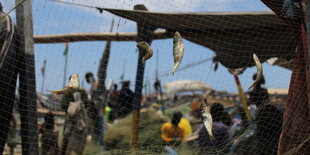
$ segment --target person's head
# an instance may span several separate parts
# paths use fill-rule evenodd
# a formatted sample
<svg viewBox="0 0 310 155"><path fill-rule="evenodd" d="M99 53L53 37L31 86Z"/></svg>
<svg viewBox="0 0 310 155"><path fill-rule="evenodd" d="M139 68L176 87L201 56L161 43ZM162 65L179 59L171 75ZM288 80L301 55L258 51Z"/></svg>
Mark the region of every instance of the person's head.
<svg viewBox="0 0 310 155"><path fill-rule="evenodd" d="M257 86L261 86L261 85L265 84L265 80L263 75L262 74L262 78L257 84ZM254 79L252 80L255 80L257 76L257 74L255 73L252 78Z"/></svg>
<svg viewBox="0 0 310 155"><path fill-rule="evenodd" d="M171 122L175 128L176 127L177 127L183 115L180 111L176 111L178 112L174 112L173 115Z"/></svg>
<svg viewBox="0 0 310 155"><path fill-rule="evenodd" d="M3 10L3 7L0 1L0 12L4 11Z"/></svg>
<svg viewBox="0 0 310 155"><path fill-rule="evenodd" d="M113 84L113 89L116 91L118 89L118 85L117 84Z"/></svg>
<svg viewBox="0 0 310 155"><path fill-rule="evenodd" d="M131 81L127 80L123 82L122 87L124 89L129 89L130 83L130 82Z"/></svg>
<svg viewBox="0 0 310 155"><path fill-rule="evenodd" d="M85 78L87 82L87 83L91 83L94 79L94 77L93 73L89 72L87 72L85 76Z"/></svg>
<svg viewBox="0 0 310 155"><path fill-rule="evenodd" d="M44 118L45 124L45 129L53 129L54 127L54 115L50 112L46 114L45 114Z"/></svg>
<svg viewBox="0 0 310 155"><path fill-rule="evenodd" d="M211 105L211 107L210 111L213 121L221 121L224 111L224 108L222 104L220 103L216 103L218 102L214 103Z"/></svg>
<svg viewBox="0 0 310 155"><path fill-rule="evenodd" d="M201 114L200 109L200 104L201 104L198 100L194 100L193 102L192 100L191 106L192 112L192 116L195 118L200 118L201 115L200 112Z"/></svg>
<svg viewBox="0 0 310 155"><path fill-rule="evenodd" d="M256 124L257 128L257 134L260 136L262 136L270 138L279 138L280 134L281 134L282 120L282 112L272 105L265 105L257 110L255 117Z"/></svg>

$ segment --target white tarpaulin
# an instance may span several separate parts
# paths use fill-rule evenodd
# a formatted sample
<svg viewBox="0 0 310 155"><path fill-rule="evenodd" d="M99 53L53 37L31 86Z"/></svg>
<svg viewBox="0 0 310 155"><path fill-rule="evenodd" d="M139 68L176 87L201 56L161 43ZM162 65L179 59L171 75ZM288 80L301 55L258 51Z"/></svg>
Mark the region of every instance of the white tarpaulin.
<svg viewBox="0 0 310 155"><path fill-rule="evenodd" d="M180 80L171 82L165 84L166 93L170 94L175 93L185 92L196 91L205 91L212 90L212 88L206 84L207 83L201 81L187 80Z"/></svg>

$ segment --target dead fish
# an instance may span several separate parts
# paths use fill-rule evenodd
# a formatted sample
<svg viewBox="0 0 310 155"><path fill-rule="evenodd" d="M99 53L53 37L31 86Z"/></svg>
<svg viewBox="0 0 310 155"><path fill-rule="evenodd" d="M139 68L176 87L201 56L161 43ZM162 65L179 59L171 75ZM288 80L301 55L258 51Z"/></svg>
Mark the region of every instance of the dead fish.
<svg viewBox="0 0 310 155"><path fill-rule="evenodd" d="M213 136L212 129L213 124L212 117L210 111L209 107L208 109L205 102L203 99L203 103L201 103L200 107L201 115L203 123L204 126L208 133L210 140L213 141L215 140L215 137Z"/></svg>
<svg viewBox="0 0 310 155"><path fill-rule="evenodd" d="M259 59L255 53L253 53L253 58L255 62L257 69L257 75L255 80L251 86L249 88L250 90L253 86L254 88L257 84L258 83L261 81L263 73L263 70L262 65Z"/></svg>
<svg viewBox="0 0 310 155"><path fill-rule="evenodd" d="M175 71L179 66L181 64L184 53L184 44L181 36L179 32L177 30L174 35L173 42L173 50L174 62L174 66L169 74L174 74Z"/></svg>
<svg viewBox="0 0 310 155"><path fill-rule="evenodd" d="M143 42L138 42L137 45L137 49L138 47L141 51L145 52L145 54L143 58L142 57L142 62L145 63L146 61L147 60L151 58L153 54L153 51L150 45L146 42L145 42L141 41Z"/></svg>
<svg viewBox="0 0 310 155"><path fill-rule="evenodd" d="M74 75L70 75L72 76L70 77L68 86L67 86L61 90L49 90L49 92L51 92L55 95L60 94L64 94L68 92L73 92L78 90L80 86L80 82L78 74L72 74Z"/></svg>

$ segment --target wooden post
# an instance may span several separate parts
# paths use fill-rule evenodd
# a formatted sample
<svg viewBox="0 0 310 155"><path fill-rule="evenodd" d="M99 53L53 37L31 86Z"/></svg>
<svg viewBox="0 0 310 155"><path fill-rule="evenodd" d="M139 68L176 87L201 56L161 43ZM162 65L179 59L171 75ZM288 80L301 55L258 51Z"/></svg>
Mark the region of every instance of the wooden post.
<svg viewBox="0 0 310 155"><path fill-rule="evenodd" d="M309 72L310 70L310 7L309 9L310 5L310 2L308 1L306 1L306 9L307 7L306 12L306 13L305 17L306 15L305 19L306 17L306 23L307 35L308 41L307 39L308 43L308 53L307 62Z"/></svg>
<svg viewBox="0 0 310 155"><path fill-rule="evenodd" d="M43 92L44 90L45 81L46 73L45 75L46 69L46 62L47 64L46 60L44 60L43 65L43 70L41 70L42 72L42 82L41 89L41 93L44 94Z"/></svg>
<svg viewBox="0 0 310 155"><path fill-rule="evenodd" d="M105 108L108 98L108 91L105 86L105 82L107 73L107 69L109 60L111 46L111 42L109 39L106 43L106 46L101 59L100 64L98 71L98 90L103 93L103 100L98 102L101 103L98 105L99 123L99 130L98 130L100 153L103 154L104 148L104 120ZM113 30L114 22L114 18L111 25L110 32L114 31Z"/></svg>
<svg viewBox="0 0 310 155"><path fill-rule="evenodd" d="M20 104L21 126L22 148L22 154L33 155L39 155L38 144L38 137L37 116L36 109L37 111L36 100L36 92L35 73L34 50L33 34L32 11L31 0L26 0L21 6L17 8L16 13L17 25L20 44L20 48L21 58L20 56L21 65L19 71L20 85L19 89L20 95ZM19 0L16 0L16 3L19 3Z"/></svg>
<svg viewBox="0 0 310 155"><path fill-rule="evenodd" d="M67 77L67 71L68 57L68 52L65 56L64 72L64 76L63 79L64 77L63 82L63 89L66 85ZM67 41L66 45L66 47L68 43Z"/></svg>
<svg viewBox="0 0 310 155"><path fill-rule="evenodd" d="M242 88L238 75L234 75L236 74L233 75L237 86L238 87L239 95L241 98L244 111L246 115L247 120L249 121L251 117L250 113L248 109L248 107L246 101L246 97Z"/></svg>
<svg viewBox="0 0 310 155"><path fill-rule="evenodd" d="M140 113L141 102L144 73L144 65L142 62L142 58L145 54L141 51L139 51L138 61L136 77L135 88L135 97L133 103L133 109L134 107L133 114L132 137L131 138L131 152L132 154L136 154L137 150L138 138L138 129ZM142 41L144 41L151 45L152 40L155 28L152 28L151 26L143 24L144 23L137 23L138 38L137 42ZM135 7L134 5L134 10L147 10L145 6L143 5L136 5Z"/></svg>

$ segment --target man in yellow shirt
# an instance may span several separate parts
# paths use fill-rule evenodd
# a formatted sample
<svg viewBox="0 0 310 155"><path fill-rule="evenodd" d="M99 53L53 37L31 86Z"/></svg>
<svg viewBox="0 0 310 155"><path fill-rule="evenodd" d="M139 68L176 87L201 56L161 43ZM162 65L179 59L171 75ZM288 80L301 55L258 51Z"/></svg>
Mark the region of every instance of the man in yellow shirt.
<svg viewBox="0 0 310 155"><path fill-rule="evenodd" d="M163 140L165 144L172 145L177 145L181 143L181 141L184 141L185 139L185 129L181 126L179 124L182 117L182 113L180 112L174 112L173 115L171 122L168 122L163 125L161 129L162 130L162 134L161 137Z"/></svg>
<svg viewBox="0 0 310 155"><path fill-rule="evenodd" d="M187 119L183 118L181 118L179 125L179 126L183 127L185 131L184 130L185 134L184 132L185 136L188 136L192 134L192 129L190 123Z"/></svg>

